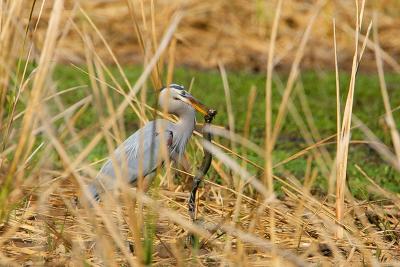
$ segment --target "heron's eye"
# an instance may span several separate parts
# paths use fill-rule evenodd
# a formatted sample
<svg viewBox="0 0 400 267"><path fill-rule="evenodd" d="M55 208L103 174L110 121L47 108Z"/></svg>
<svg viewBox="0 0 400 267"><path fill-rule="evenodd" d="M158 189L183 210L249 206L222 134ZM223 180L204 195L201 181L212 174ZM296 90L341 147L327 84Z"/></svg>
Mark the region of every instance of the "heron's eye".
<svg viewBox="0 0 400 267"><path fill-rule="evenodd" d="M172 98L175 100L181 100L179 98L175 97Z"/></svg>

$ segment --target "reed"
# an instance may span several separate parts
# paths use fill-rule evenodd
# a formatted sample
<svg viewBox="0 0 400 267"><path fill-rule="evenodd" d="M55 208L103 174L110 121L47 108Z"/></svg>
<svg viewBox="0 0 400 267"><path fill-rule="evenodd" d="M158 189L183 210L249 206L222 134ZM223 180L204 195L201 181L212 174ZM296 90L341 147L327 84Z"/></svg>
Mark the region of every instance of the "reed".
<svg viewBox="0 0 400 267"><path fill-rule="evenodd" d="M151 265L168 266L222 265L265 266L354 265L399 266L399 196L378 184L360 161L355 168L369 184L371 193L383 196L382 200L355 199L346 189L352 145L370 146L383 159L388 169L400 172L400 140L390 91L385 79L384 64L398 72L398 62L390 55L399 49L387 36L392 30L388 22L396 22L399 18L385 12L378 2L374 8L382 13L371 18L372 4L367 1L314 1L312 6L302 1L249 2L245 1L157 1L153 0L99 1L33 1L28 12L20 0L0 2L0 140L0 266L36 265L143 266ZM184 184L178 184L174 175L180 173L192 178L195 169L183 169L168 163L157 171L157 177L149 191L145 193L143 183L135 189L124 183L125 165L117 173L118 187L115 193L106 192L104 201L96 203L87 195L86 184L94 178L103 159L90 157L96 155L108 156L125 139L129 129L139 127L155 117L175 120L151 104L155 89L176 79L176 66L183 63L194 64L198 67L219 67L221 92L217 92L229 127L214 124L209 130L216 138L211 142L202 142L200 133L196 132L189 145L186 157L196 166L203 147L213 154L212 168L199 191L197 203L197 224L191 221L187 212L188 192ZM337 110L326 110L336 114L336 131L326 137L319 130L302 79L302 72L311 66L310 55L328 51L332 57L317 55L323 65L335 72L336 96L332 95ZM357 98L357 74L362 64L369 66L371 59L376 66L389 140L380 140L353 111ZM234 114L234 85L230 81L231 69L249 63L248 68L266 69L265 88L251 87L243 117L243 130ZM292 120L305 144L296 153L278 162L279 140L285 124ZM87 79L73 81L73 87L60 90L53 66L67 62L69 66ZM252 129L257 101L265 104L263 142L253 140ZM344 104L339 72L344 74L351 45L353 53L349 84ZM124 68L126 62L143 64L141 75L133 81ZM319 178L327 181L329 192L322 197L312 191ZM303 159L302 178L290 172L286 165ZM195 233L199 238L198 247L190 247L185 243L188 233ZM281 64L290 66L287 80L277 75ZM362 132L364 140L350 139L353 131ZM195 94L199 87L194 77L189 89ZM76 94L78 101L71 103L67 101L68 94ZM278 111L271 107L276 96L280 97ZM333 24L330 9L335 6L337 10ZM96 120L84 120L88 113L96 115ZM393 10L400 10L396 3L387 1ZM375 57L361 61L362 57L373 52ZM250 59L254 52L260 60ZM349 32L353 35L350 46L348 36ZM137 59L125 56L136 53ZM275 190L276 183L280 185L280 191ZM302 9L304 15L294 14ZM132 116L137 124L132 127ZM372 29L373 40L368 39Z"/></svg>

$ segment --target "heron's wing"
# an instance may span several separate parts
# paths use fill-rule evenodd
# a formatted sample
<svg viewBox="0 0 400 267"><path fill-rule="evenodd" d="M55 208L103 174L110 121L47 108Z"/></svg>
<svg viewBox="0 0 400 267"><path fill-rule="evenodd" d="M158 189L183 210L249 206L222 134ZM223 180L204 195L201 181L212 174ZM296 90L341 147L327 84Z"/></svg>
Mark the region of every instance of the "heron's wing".
<svg viewBox="0 0 400 267"><path fill-rule="evenodd" d="M127 139L115 150L114 155L118 156L123 154L124 152L128 160L136 159L144 155L139 155L139 151L142 154L146 154L151 152L151 148L153 145L153 153L158 154L159 147L164 141L167 146L171 144L173 136L171 129L171 122L166 120L160 119L158 120L148 122L145 126L137 131L133 134Z"/></svg>
<svg viewBox="0 0 400 267"><path fill-rule="evenodd" d="M162 163L161 150L164 143L168 148L172 143L173 137L173 133L171 130L170 122L163 120L158 120L150 122L133 134L118 147L113 153L114 163L112 158L107 160L101 169L96 179L101 182L106 189L110 189L115 186L116 178L117 177L116 173L117 169L121 174L123 178L127 178L127 182L131 183L135 183L139 174L145 176L152 172Z"/></svg>

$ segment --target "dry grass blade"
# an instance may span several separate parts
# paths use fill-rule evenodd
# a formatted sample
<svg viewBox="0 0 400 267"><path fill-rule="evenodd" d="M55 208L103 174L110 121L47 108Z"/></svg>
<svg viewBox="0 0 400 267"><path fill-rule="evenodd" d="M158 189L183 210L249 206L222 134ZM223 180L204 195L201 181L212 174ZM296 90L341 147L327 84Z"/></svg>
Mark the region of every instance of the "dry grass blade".
<svg viewBox="0 0 400 267"><path fill-rule="evenodd" d="M378 31L377 27L378 21L378 17L376 13L374 13L374 25L373 30L374 28L373 34L375 46L374 48L379 78L381 92L386 114L385 118L386 122L389 127L394 148L397 159L400 165L400 136L398 131L396 125L391 108L390 102L384 75L383 65L380 46L379 43Z"/></svg>
<svg viewBox="0 0 400 267"><path fill-rule="evenodd" d="M230 234L237 237L243 241L259 247L262 249L267 250L267 251L271 250L278 255L283 258L294 264L296 266L307 266L309 265L300 258L289 252L285 250L282 250L278 248L273 246L273 244L268 241L254 236L246 232L227 226L223 225L221 228Z"/></svg>
<svg viewBox="0 0 400 267"><path fill-rule="evenodd" d="M30 153L33 141L32 130L36 126L37 121L34 115L42 98L45 93L46 78L52 65L52 60L54 55L57 36L61 15L63 8L63 0L58 0L54 2L52 14L49 24L37 71L33 81L33 85L31 90L30 101L23 119L22 126L18 143L13 160L9 168L6 181L3 185L1 193L1 201L3 204L12 179L13 179L18 166L22 162L24 162ZM23 172L20 172L17 178L22 176ZM0 218L4 216L3 210Z"/></svg>
<svg viewBox="0 0 400 267"><path fill-rule="evenodd" d="M380 48L376 48L380 50L381 56L384 61L389 65L393 68L392 69L398 73L400 73L400 66L399 62L396 61L396 59L386 52ZM366 42L366 46L371 49L374 50L375 46L374 42L370 40L365 36L361 34L359 34L359 42ZM339 27L341 28L350 35L353 35L355 32L354 28L353 30L349 25L340 25Z"/></svg>
<svg viewBox="0 0 400 267"><path fill-rule="evenodd" d="M388 38L398 20L390 12L400 11L393 3L370 3L366 1L289 0L263 1L165 1L143 0L83 1L68 0L34 1L31 11L24 7L24 0L0 1L0 114L0 134L3 139L0 157L1 204L3 219L0 223L0 266L78 265L105 266L219 266L223 265L260 266L358 265L385 266L399 264L400 199L384 182L398 177L400 143L392 101L391 76L384 72L384 63L396 70L398 63L390 56L397 53L396 38ZM157 169L153 186L145 192L145 181L140 176L136 190L126 183L127 164L120 165L113 151L129 134L155 118L178 122L177 118L157 109L157 93L150 92L151 82L156 90L161 82L185 84L204 103L218 109L217 125L197 130L187 147L185 157L196 166L202 155L202 147L213 154L212 166L198 192L196 222L191 222L187 205L189 183L195 172L188 166L172 165L162 136L158 155L164 157L164 166ZM357 103L365 98L356 98L356 78L364 52L363 67L371 62L374 50L385 116L371 116L361 121L354 114ZM88 181L95 177L107 153L115 165L116 189L104 191L100 202L95 202L87 189ZM339 87L348 59L350 43L346 26L357 19L352 41L352 70L345 104L340 102L343 93ZM308 67L317 65L328 69L335 62L336 96L334 100L334 86L312 87L321 78L334 76L314 69L312 85L308 81ZM377 151L369 160L386 170L377 174L360 160L353 169L353 151L367 146ZM322 108L333 123L336 119L336 130L322 128L313 111ZM323 94L332 94L332 103L314 103L309 89L324 90ZM374 18L374 43L368 40L371 24L365 27L374 7L379 12L380 23ZM354 172L364 181L366 196L360 201ZM254 73L243 75L232 71L235 66L265 73L266 78ZM188 233L197 234L199 247L186 246ZM388 127L381 131L365 126L385 119ZM194 71L191 66L219 68L220 73ZM203 144L200 132L212 132L214 140ZM350 140L355 128L365 135L365 140ZM139 139L139 151L143 149L143 134ZM142 64L134 67L122 65L127 62ZM335 19L331 25L332 6L335 8ZM265 79L265 88L258 92L261 82ZM388 139L378 140L382 132ZM209 88L224 88L225 93ZM350 187L345 196L346 181ZM291 67L286 80L286 67ZM336 177L337 201L334 193Z"/></svg>
<svg viewBox="0 0 400 267"><path fill-rule="evenodd" d="M152 14L151 18L152 30L152 39L145 38L149 36L147 27L146 26L146 19L144 14L143 5L143 1L141 1L142 21L144 25L144 34L141 30L135 13L134 2L133 0L126 0L131 18L134 24L136 36L137 36L143 54L150 57L156 51L157 45L156 41L154 23L155 23L154 10L154 6L152 1L151 5L152 9L151 15ZM151 73L151 80L154 88L158 89L162 87L161 74L159 68L160 63L158 62L155 66Z"/></svg>
<svg viewBox="0 0 400 267"><path fill-rule="evenodd" d="M392 151L385 144L380 141L378 137L360 120L356 117L353 118L356 124L364 134L369 142L370 146L376 150L381 156L381 157L397 170L399 173L400 171L400 163L399 163L396 155L392 153Z"/></svg>
<svg viewBox="0 0 400 267"><path fill-rule="evenodd" d="M292 100L289 98L287 102L287 108L289 112L297 126L301 134L305 140L308 146L311 147L314 145L314 140L312 135L309 130L308 131L307 125L301 117L300 113L297 109ZM315 161L319 168L321 172L324 176L329 177L329 170L327 164L324 160L322 153L324 147L322 146L318 146L314 149L310 150L315 159ZM282 90L280 93L283 94Z"/></svg>
<svg viewBox="0 0 400 267"><path fill-rule="evenodd" d="M226 104L228 116L229 136L229 140L232 140L235 133L235 120L232 107L231 95L226 71L224 66L220 63L219 68L221 75L223 83L224 90L226 102ZM236 189L238 188L238 184L236 179L234 177L230 182L230 186L234 186L232 187ZM236 151L235 146L233 142L231 141L230 146L231 150Z"/></svg>
<svg viewBox="0 0 400 267"><path fill-rule="evenodd" d="M337 147L336 148L336 155L339 155L339 148L340 138L341 120L342 116L341 115L340 92L340 88L339 71L337 55L337 50L336 29L336 24L334 19L333 21L334 41L334 46L335 66L335 74L336 94L336 125L337 129L336 140ZM330 188L333 188L333 184L330 184ZM337 171L336 167L331 169ZM337 161L337 159L334 160ZM335 164L336 166L336 161Z"/></svg>
<svg viewBox="0 0 400 267"><path fill-rule="evenodd" d="M13 17L18 17L22 11L22 1L14 1L9 8L8 14L5 12L6 8L2 6L0 11L2 20L0 21L2 30L0 36L0 77L1 75L0 84L0 130L6 127L3 118L5 111L7 94L9 91L8 87L9 87L13 74L15 55L14 47L12 42L15 34L17 25L12 22ZM17 95L13 101L13 106L11 114L9 116L9 121L7 124L7 128L3 134L1 139L2 142L1 149L4 150L8 139L13 116L18 100L19 100L20 90L19 90ZM22 54L24 48L23 45L20 49ZM28 27L26 28L25 38L26 38ZM18 64L17 70L19 71L20 64ZM2 166L0 162L0 170Z"/></svg>
<svg viewBox="0 0 400 267"><path fill-rule="evenodd" d="M91 201L91 203L95 209L96 213L101 217L107 229L110 233L115 242L126 258L126 259L131 265L135 265L135 261L133 260L119 234L117 230L103 210L99 208L97 203L91 198L90 193L86 190L84 190L84 194L87 199ZM53 145L59 154L63 161L65 165L66 169L68 169L72 172L74 177L77 181L81 188L85 189L85 185L82 178L78 173L71 168L72 161L70 160L68 155L63 146L56 137L52 131L50 127L46 122L47 118L43 118L41 122L44 122L45 129Z"/></svg>
<svg viewBox="0 0 400 267"><path fill-rule="evenodd" d="M195 64L201 68L214 68L221 60L229 68L233 67L237 69L244 68L248 70L256 69L265 71L267 67L265 63L269 49L265 44L265 38L272 27L275 1L263 2L258 0L250 3L246 0L238 0L234 2L196 1L183 2L179 0L164 1L115 0L111 1L84 1L79 3L93 18L106 37L120 62L127 63L143 64L143 56L133 57L131 55L144 55L141 43L146 43L146 48L153 52L173 12L183 7L189 15L176 34L181 43L177 53L177 65L191 65ZM285 34L278 37L277 42L276 60L275 64L285 67L292 63L296 53L293 43L293 37L297 37L308 23L305 17L316 3L316 0L307 2L295 0L286 0L283 14L288 23L284 21L280 26ZM366 10L364 16L369 18L374 8L381 14L383 22L380 26L382 40L385 44L385 52L382 57L394 70L399 70L399 65L396 59L399 51L396 26L400 20L398 14L399 6L397 1L386 0L377 2L371 1L366 1ZM307 49L303 63L306 68L328 68L332 63L326 51L331 51L332 30L330 26L331 18L326 19L321 16L316 23L320 26L312 35L309 43L314 49ZM345 0L339 0L330 4L322 11L325 17L330 16L334 10L336 20L342 22L336 26L351 34L341 37L339 41L340 47L340 66L347 69L351 69L351 60L353 53L352 39L354 30L347 26L352 23L353 13L354 8L351 1ZM84 63L84 58L78 37L71 31L66 37L72 42L61 43L60 50L67 53L60 53L60 59L65 62ZM44 8L43 23L38 24L38 40L43 38L49 16L50 8ZM375 68L373 58L367 57L366 64L371 71ZM135 28L134 21L136 21L144 41L140 41ZM99 53L105 56L108 52L106 47L99 47ZM67 0L68 7L76 4L76 0ZM46 2L45 7L49 5L49 1L37 1L37 5ZM107 57L106 63L114 63L112 57ZM369 42L368 47L373 47L373 43ZM158 70L162 73L162 64ZM133 14L138 19L132 20ZM225 28L221 25L230 25ZM38 16L35 12L34 19ZM144 29L145 22L147 31ZM31 7L27 4L25 8Z"/></svg>
<svg viewBox="0 0 400 267"><path fill-rule="evenodd" d="M273 23L269 46L268 54L267 71L266 77L265 98L266 109L265 114L266 131L265 136L265 164L264 168L265 168L263 180L264 180L264 185L266 185L271 198L274 194L273 179L272 153L274 144L272 132L272 82L274 54L279 22L281 14L282 6L282 2L283 1L279 0L277 4L276 11ZM270 233L271 241L275 243L275 216L274 212L270 212ZM278 259L274 259L274 265L279 265ZM273 259L275 255L276 255L274 250Z"/></svg>
<svg viewBox="0 0 400 267"><path fill-rule="evenodd" d="M279 0L277 6L273 24L272 29L269 47L267 69L265 93L266 100L265 122L266 120L265 148L266 153L265 158L265 173L264 182L268 187L271 195L273 193L272 164L272 152L273 148L272 129L272 86L273 64L275 48L276 39L278 30L279 20L281 12L282 6L282 2L283 1Z"/></svg>
<svg viewBox="0 0 400 267"><path fill-rule="evenodd" d="M113 61L117 66L120 73L124 79L124 81L126 85L128 88L131 86L122 68L112 50L105 39L103 35L98 28L94 23L87 13L86 13L84 9L80 8L80 11L86 19L97 34L97 35L101 40L104 45L107 49L109 54L113 60Z"/></svg>
<svg viewBox="0 0 400 267"><path fill-rule="evenodd" d="M115 116L112 117L105 121L104 129L109 129L112 125L116 119L120 117L128 106L132 97L136 95L145 82L147 78L151 72L152 68L156 65L159 58L163 52L167 48L169 41L170 41L177 26L182 17L182 14L178 13L174 18L161 41L159 46L156 52L149 62L149 63L144 70L122 103L118 107L115 112ZM102 134L98 133L78 156L72 164L73 168L82 162L98 143L102 139Z"/></svg>
<svg viewBox="0 0 400 267"><path fill-rule="evenodd" d="M339 137L337 146L338 146L336 161L336 215L339 222L342 222L345 211L344 200L346 181L348 156L348 151L350 142L351 120L352 122L353 110L354 95L356 80L356 76L369 34L371 27L371 22L368 28L366 38L360 51L358 45L359 40L360 22L361 19L358 12L358 1L356 1L357 10L356 23L355 48L350 83L345 106L343 116L343 120L340 132L337 133ZM342 239L344 235L342 227L338 227L337 234L337 238ZM364 12L362 8L361 15ZM364 8L364 3L361 7Z"/></svg>
<svg viewBox="0 0 400 267"><path fill-rule="evenodd" d="M357 170L360 171L365 178L377 189L382 196L389 197L391 201L393 201L396 206L400 209L400 200L398 196L389 191L384 189L375 182L360 166L356 165Z"/></svg>
<svg viewBox="0 0 400 267"><path fill-rule="evenodd" d="M219 159L236 173L239 174L240 178L244 180L245 182L249 182L257 191L263 195L265 199L270 199L270 196L267 191L265 187L261 182L256 179L253 179L253 177L235 161L225 154L217 147L211 143L206 141L204 141L204 148L208 150Z"/></svg>
<svg viewBox="0 0 400 267"><path fill-rule="evenodd" d="M280 131L283 125L284 117L285 119L286 113L287 101L288 101L295 84L295 82L299 73L299 67L304 54L304 51L311 32L312 27L323 6L324 6L327 0L318 1L313 13L310 18L297 50L290 72L289 76L284 92L275 123L270 142L271 142L271 148L274 147Z"/></svg>

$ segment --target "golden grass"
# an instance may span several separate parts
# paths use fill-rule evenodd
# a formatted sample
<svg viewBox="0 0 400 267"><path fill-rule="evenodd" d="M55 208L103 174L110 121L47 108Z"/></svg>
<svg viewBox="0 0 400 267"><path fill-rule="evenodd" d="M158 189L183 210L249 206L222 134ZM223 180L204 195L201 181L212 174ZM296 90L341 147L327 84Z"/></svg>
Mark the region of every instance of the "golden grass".
<svg viewBox="0 0 400 267"><path fill-rule="evenodd" d="M380 44L391 45L393 41L385 38L385 27L377 27L389 19L397 20L386 12L374 26L374 42L368 40L371 27L362 27L371 13L371 3L361 1L361 8L346 1L316 1L312 7L302 1L278 1L272 5L277 14L271 19L259 0L255 6L246 2L190 1L186 3L153 1L77 2L57 0L52 2L34 2L32 18L13 20L21 17L22 1L1 1L0 72L2 78L1 89L0 129L2 145L0 152L1 203L0 242L0 265L142 266L150 264L162 266L219 265L265 266L354 265L392 266L400 264L399 239L399 196L380 188L360 165L356 167L371 184L371 192L384 195L385 201L358 201L346 192L346 172L351 129L358 127L364 132L367 141L390 165L400 172L399 133L396 129L384 78L383 61L394 67L398 63L389 55L398 48L382 49ZM148 193L143 193L143 186L133 189L123 183L123 167L117 176L120 186L118 196L106 192L103 203L94 203L87 195L85 184L96 175L96 171L86 158L101 141L105 141L110 153L125 137L123 113L128 109L136 113L142 124L151 118L148 114L169 117L146 104L146 82L150 79L155 87L160 84L166 60L166 81L173 81L174 64L188 63L209 67L219 64L228 108L229 131L219 126L210 127L210 132L230 141L230 147L215 142L204 142L203 147L215 155L211 166L223 182L219 184L207 179L199 192L196 223L192 222L187 213L188 192L181 186L174 185L171 176L174 169L167 164L167 171L158 170L159 181ZM330 59L321 58L321 64L335 63L336 73L344 62L337 59L347 56L346 40L338 40L345 34L336 32L354 18L353 62L349 87L343 113L337 76L337 134L321 140L301 85L297 80L303 66L309 66L311 46L326 42L316 35L331 32L332 26L329 8L339 8L331 36L325 41L335 46ZM265 145L262 149L248 139L256 92L253 88L249 96L244 136L236 133L225 66L243 66L252 61L252 54L262 55L268 52L268 59L254 64L266 69L266 122ZM366 47L374 49L387 121L390 128L394 151L380 142L366 126L352 114L357 71ZM85 68L74 66L87 74L91 83L66 90L77 90L82 86L90 86L92 94L69 107L65 106L52 78L52 66L63 60L62 53L69 57L68 61L85 62ZM307 143L307 147L282 162L273 165L274 145L287 114L293 117ZM120 63L121 55L134 53L136 46L141 49L139 61L144 63L143 73L132 86L128 80ZM332 185L336 177L336 190L322 199L309 192L319 171ZM99 122L79 132L74 125L89 105L97 110ZM307 159L303 184L284 168L286 163L306 155ZM283 84L274 74L275 65L286 60L292 65L287 83ZM270 98L273 93L282 94L281 104L274 124ZM186 247L187 233L195 233L199 238L198 248ZM263 167L255 164L246 154L251 150L265 159ZM284 198L276 199L272 184L278 180L283 186ZM108 62L117 65L123 84L118 83L108 67ZM337 138L337 152L329 154L323 146ZM38 61L33 73L26 77L27 65L32 58ZM25 39L28 45L15 52L12 42ZM80 141L87 132L92 133L93 139L84 147ZM125 96L120 104L111 101L111 92ZM200 156L196 151L187 156L194 163ZM196 138L190 145L197 150L203 146ZM300 108L291 99L294 93L300 98ZM23 112L15 114L17 103L26 107ZM272 78L279 86L279 92L272 92ZM118 38L111 38L106 26L113 29ZM307 16L289 16L303 9ZM302 31L302 38L292 29L293 24ZM75 203L75 195L80 195L81 206ZM279 166L283 174L279 176L273 171ZM24 35L17 30L29 25ZM327 24L320 24L321 17L327 18ZM22 59L28 59L21 73ZM75 154L70 143L77 144ZM299 38L299 43L293 43L293 37ZM238 11L234 17L228 10ZM247 20L242 22L239 18L246 15ZM203 49L211 51L206 57ZM384 10L376 2L377 10ZM4 110L6 102L11 109Z"/></svg>
<svg viewBox="0 0 400 267"><path fill-rule="evenodd" d="M92 18L120 62L141 64L148 53L154 52L155 44L160 39L171 16L177 9L184 8L186 15L176 32L177 46L176 63L206 68L217 67L219 62L230 68L253 70L266 70L269 47L267 40L271 34L275 8L274 1L254 1L240 0L228 1L192 0L183 2L178 0L117 0L113 1L80 1L81 8ZM309 38L309 45L305 50L302 65L307 68L332 68L333 49L332 45L333 33L330 19L335 16L341 34L337 41L340 48L339 66L351 71L351 66L354 44L353 37L355 6L353 1L339 0L337 1L327 1L316 21L317 27ZM274 64L286 69L291 66L296 54L296 44L300 40L316 1L287 0L283 2L279 34L276 39L276 47ZM400 4L394 0L371 0L366 2L365 16L364 22L368 22L372 17L373 10L380 12L379 32L385 54L384 61L391 61L390 66L398 70L399 66L392 58L400 53L397 25L400 23ZM85 63L82 41L74 30L69 30L59 44L57 56L63 62ZM37 46L41 47L51 8L51 1L45 1L44 10L40 20L39 27L34 39ZM63 22L74 12L75 0L66 0L66 7L63 17ZM373 54L367 51L368 55L363 64L363 68L375 69ZM98 47L98 54L110 63L116 62L108 56L108 47ZM37 21L40 9L35 9L32 21ZM161 64L152 75L154 80L162 69ZM78 16L75 21L80 25L85 22ZM140 40L139 33L147 40Z"/></svg>

